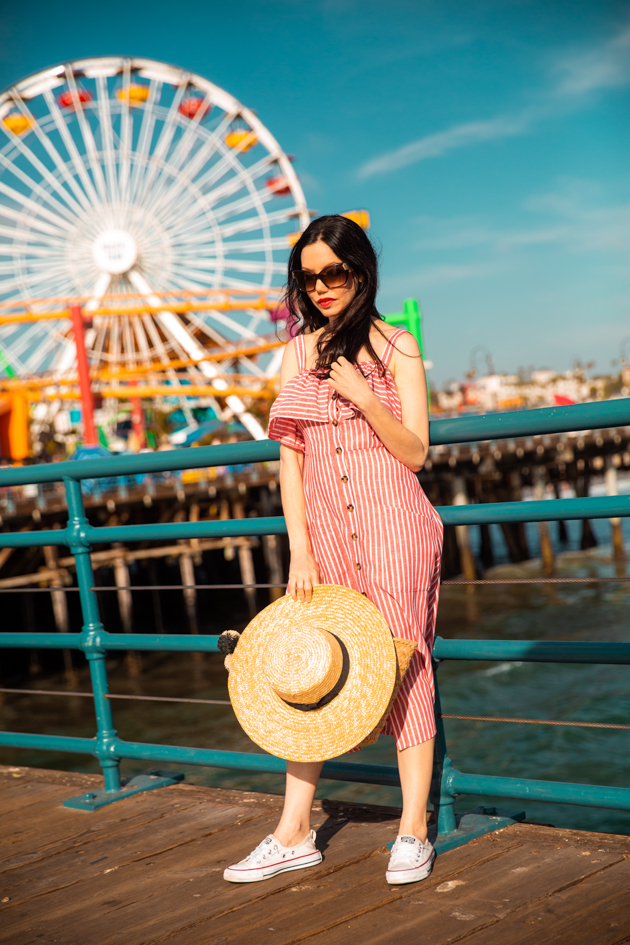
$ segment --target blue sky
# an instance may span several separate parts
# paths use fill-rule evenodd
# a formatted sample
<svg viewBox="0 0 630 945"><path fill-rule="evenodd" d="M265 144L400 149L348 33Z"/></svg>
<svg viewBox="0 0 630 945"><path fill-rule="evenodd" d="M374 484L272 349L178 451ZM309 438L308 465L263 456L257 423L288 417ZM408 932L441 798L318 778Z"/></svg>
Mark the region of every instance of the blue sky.
<svg viewBox="0 0 630 945"><path fill-rule="evenodd" d="M295 160L310 206L322 214L366 207L372 214L372 235L382 250L381 310L396 310L405 296L417 295L424 311L426 345L436 383L465 374L474 345L489 347L500 371L531 365L568 369L576 359L596 362L596 370L607 372L624 336L630 335L630 121L630 12L626 3L601 2L440 2L283 0L177 3L155 0L151 4L66 2L60 6L33 0L27 4L5 4L0 16L0 86L5 86L34 71L65 59L119 53L165 60L205 75L254 109Z"/></svg>

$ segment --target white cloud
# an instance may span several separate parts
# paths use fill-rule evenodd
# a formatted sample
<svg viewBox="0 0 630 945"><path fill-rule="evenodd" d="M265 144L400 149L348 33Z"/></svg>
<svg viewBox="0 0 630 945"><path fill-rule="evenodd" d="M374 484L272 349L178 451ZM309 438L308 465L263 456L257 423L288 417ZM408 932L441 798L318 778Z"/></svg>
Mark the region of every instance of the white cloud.
<svg viewBox="0 0 630 945"><path fill-rule="evenodd" d="M454 264L439 264L418 269L402 277L398 274L390 286L386 280L381 287L381 291L385 294L392 291L398 294L401 283L416 284L424 288L430 285L448 284L457 281L480 278L497 274L505 267L494 261L487 263L478 263L458 265Z"/></svg>
<svg viewBox="0 0 630 945"><path fill-rule="evenodd" d="M479 143L526 134L532 125L578 106L580 97L599 89L623 85L630 81L630 30L626 30L610 41L594 49L562 59L556 64L555 71L560 74L560 79L540 104L526 108L514 114L457 124L445 130L427 135L368 161L359 167L357 174L362 179L397 170L424 160L439 157L451 151Z"/></svg>
<svg viewBox="0 0 630 945"><path fill-rule="evenodd" d="M580 95L599 89L625 85L630 79L630 28L604 45L586 52L566 57L558 63L557 70L562 77L557 90L559 94L570 95Z"/></svg>
<svg viewBox="0 0 630 945"><path fill-rule="evenodd" d="M482 220L468 218L436 219L421 217L416 221L423 235L415 245L418 250L451 252L462 249L483 248L495 253L506 254L522 248L549 245L555 245L571 252L596 252L627 253L630 249L630 203L605 206L595 204L593 196L601 196L591 182L572 181L564 184L557 191L529 198L525 203L525 210L530 214L546 218L544 223L518 229L503 230L486 225Z"/></svg>
<svg viewBox="0 0 630 945"><path fill-rule="evenodd" d="M483 141L488 141L523 134L532 120L531 112L527 111L515 116L503 116L488 120L463 123L441 132L431 134L365 163L359 169L359 177L366 178L376 174L389 172L429 158L438 157L450 151Z"/></svg>

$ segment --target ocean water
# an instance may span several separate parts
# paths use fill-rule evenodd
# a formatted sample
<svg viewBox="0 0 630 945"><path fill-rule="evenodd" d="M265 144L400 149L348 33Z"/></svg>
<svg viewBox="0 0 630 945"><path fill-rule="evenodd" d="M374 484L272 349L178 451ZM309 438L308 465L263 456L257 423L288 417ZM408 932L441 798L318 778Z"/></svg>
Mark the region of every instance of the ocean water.
<svg viewBox="0 0 630 945"><path fill-rule="evenodd" d="M462 662L441 663L438 673L443 713L630 724L630 666ZM446 638L628 641L629 637L630 584L601 584L574 585L482 586L471 592L463 587L442 587L437 632ZM455 767L463 771L504 776L630 787L630 731L580 729L534 725L447 720L446 727L449 754ZM241 730L229 706L113 702L115 723L121 737L130 740L243 751L258 751ZM111 692L227 699L227 677L220 655L143 654L141 676L130 678L123 658L115 657L108 661ZM90 699L9 695L0 707L1 729L91 737L94 733L93 707ZM525 812L528 820L573 828L630 834L630 813L572 806L461 796L456 803L461 812L482 802ZM579 552L579 523L569 523L569 544L556 547L559 577L605 577L625 574L625 567L610 558L610 527L607 521L591 523L601 543L589 552ZM282 778L191 766L169 767L183 771L189 781L200 784L281 793ZM0 749L0 763L94 772L100 770L94 759L49 752ZM399 789L321 780L317 796L399 806L402 800ZM203 613L202 632L219 632L228 625L240 629L248 622L241 594L231 594ZM382 736L377 744L346 758L353 763L396 764L393 739ZM486 576L490 578L534 577L540 574L540 563L535 560L516 566L501 562L501 543L497 535L497 565ZM23 676L3 677L3 685L61 689L64 683L58 674L40 675L31 683ZM165 631L173 631L181 617L181 606L164 607ZM123 761L122 774L129 777L152 766L139 762ZM79 689L90 689L86 666L79 669ZM537 527L528 525L530 547L537 547ZM624 524L630 563L630 522Z"/></svg>

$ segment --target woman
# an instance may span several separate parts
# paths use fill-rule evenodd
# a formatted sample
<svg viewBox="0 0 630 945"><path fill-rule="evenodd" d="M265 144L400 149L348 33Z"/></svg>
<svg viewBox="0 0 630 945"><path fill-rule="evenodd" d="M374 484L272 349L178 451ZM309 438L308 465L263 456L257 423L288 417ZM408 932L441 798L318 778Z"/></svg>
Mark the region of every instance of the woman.
<svg viewBox="0 0 630 945"><path fill-rule="evenodd" d="M415 476L427 457L429 428L426 381L418 344L409 332L388 326L376 311L377 259L369 239L358 225L341 216L325 216L310 223L290 255L286 303L298 332L286 347L281 372L281 393L271 409L269 437L281 441L280 483L291 553L288 592L297 600L309 602L313 587L321 583L344 585L363 593L381 610L394 634L419 643L383 732L395 736L403 797L403 815L385 878L391 884L414 882L430 874L434 851L427 841L426 808L432 769L435 730L431 657L439 584L442 525ZM288 762L284 809L278 827L244 860L225 871L226 880L247 882L321 862L310 826L310 812L322 764Z"/></svg>

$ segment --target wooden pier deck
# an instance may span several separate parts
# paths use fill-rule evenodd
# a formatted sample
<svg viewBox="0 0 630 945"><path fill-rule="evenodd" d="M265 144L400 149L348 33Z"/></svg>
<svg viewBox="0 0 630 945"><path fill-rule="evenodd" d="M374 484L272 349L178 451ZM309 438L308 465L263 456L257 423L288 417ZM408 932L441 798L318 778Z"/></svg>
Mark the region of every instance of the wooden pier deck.
<svg viewBox="0 0 630 945"><path fill-rule="evenodd" d="M0 766L0 942L16 945L110 945L295 945L376 945L441 945L458 942L475 945L620 945L630 941L630 838L518 824L438 857L432 876L419 884L391 888L385 883L386 845L396 834L397 810L319 801L315 816L324 861L320 866L251 885L230 885L221 879L224 867L248 852L275 826L279 797L182 785L138 795L91 813L62 808L63 799L101 784L96 776Z"/></svg>

